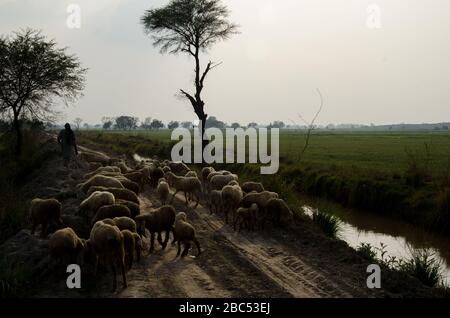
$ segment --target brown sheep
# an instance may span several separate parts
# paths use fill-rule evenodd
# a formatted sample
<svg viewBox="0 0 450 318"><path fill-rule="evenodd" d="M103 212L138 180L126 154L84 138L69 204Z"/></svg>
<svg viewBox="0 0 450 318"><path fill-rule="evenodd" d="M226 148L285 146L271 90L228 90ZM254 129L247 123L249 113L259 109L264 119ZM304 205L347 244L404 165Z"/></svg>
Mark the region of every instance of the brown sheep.
<svg viewBox="0 0 450 318"><path fill-rule="evenodd" d="M95 253L95 274L97 271L97 265L99 260L104 264L111 266L113 277L113 291L117 290L116 265L119 264L121 270L124 288L127 288L127 281L125 269L125 257L124 238L122 233L117 226L112 226L101 221L94 224L94 226L91 231L89 240L87 242L87 246L92 245L92 248Z"/></svg>
<svg viewBox="0 0 450 318"><path fill-rule="evenodd" d="M153 186L156 186L159 179L164 177L165 175L164 171L160 168L159 167L151 170L150 174L151 182Z"/></svg>
<svg viewBox="0 0 450 318"><path fill-rule="evenodd" d="M188 194L192 195L192 197L196 196L196 203L195 208L197 208L200 200L201 188L201 184L199 179L190 177L189 178L176 176L174 173L170 172L169 171L168 176L169 185L175 188L175 192L172 198L172 202L178 192L183 192L186 200L186 205L190 204L189 203L188 198Z"/></svg>
<svg viewBox="0 0 450 318"><path fill-rule="evenodd" d="M31 201L29 212L30 218L32 223L32 227L31 234L34 234L36 228L40 223L41 227L41 235L43 238L47 236L50 226L54 226L58 228L62 226L63 222L61 218L61 213L62 205L58 200L54 199L42 199L36 198Z"/></svg>
<svg viewBox="0 0 450 318"><path fill-rule="evenodd" d="M195 229L192 225L188 223L186 219L186 214L183 212L181 212L177 215L174 227L174 242L178 242L178 248L176 256L177 258L180 254L181 250L181 244L183 244L184 248L183 252L180 257L186 256L191 246L191 242L194 242L197 248L198 252L197 257L201 255L201 250L200 245L196 237Z"/></svg>
<svg viewBox="0 0 450 318"><path fill-rule="evenodd" d="M60 262L62 262L65 264L80 263L78 260L84 247L84 243L77 235L72 228L66 228L58 230L52 234L49 240L49 248L50 256Z"/></svg>
<svg viewBox="0 0 450 318"><path fill-rule="evenodd" d="M173 173L179 176L184 176L191 170L182 162L169 162L168 165Z"/></svg>
<svg viewBox="0 0 450 318"><path fill-rule="evenodd" d="M113 194L109 192L103 191L104 192L99 191L95 191L86 199L80 204L79 210L80 212L89 211L95 214L99 208L105 205L110 205L115 203L115 198Z"/></svg>
<svg viewBox="0 0 450 318"><path fill-rule="evenodd" d="M245 182L242 186L242 190L247 194L252 192L254 191L258 193L265 191L264 187L261 183L253 182Z"/></svg>
<svg viewBox="0 0 450 318"><path fill-rule="evenodd" d="M285 226L289 224L292 220L293 214L289 207L284 200L280 199L270 199L267 204L267 221L271 221L272 224L278 226Z"/></svg>
<svg viewBox="0 0 450 318"><path fill-rule="evenodd" d="M253 230L256 222L256 217L258 213L258 205L255 203L253 203L250 208L239 208L236 212L236 216L234 222L234 231L240 231L243 225L247 230Z"/></svg>
<svg viewBox="0 0 450 318"><path fill-rule="evenodd" d="M173 226L175 219L176 213L175 209L171 206L165 205L149 213L142 214L136 217L135 220L137 224L138 232L141 236L144 235L145 228L149 230L151 237L151 242L149 252L152 253L154 249L154 244L155 234L158 233L158 241L161 245L163 250L166 248L168 240L169 240L170 232L173 231ZM161 233L165 231L166 233L165 239L163 243Z"/></svg>
<svg viewBox="0 0 450 318"><path fill-rule="evenodd" d="M112 219L116 217L126 217L130 218L131 217L131 213L128 207L124 205L120 204L112 204L114 205L109 205L101 207L97 212L93 219L92 220L92 224L96 224L95 223L104 219L108 218Z"/></svg>
<svg viewBox="0 0 450 318"><path fill-rule="evenodd" d="M116 200L115 204L121 204L127 206L129 209L131 214L131 218L133 219L138 215L140 215L140 205L130 201L124 200L118 199L120 200Z"/></svg>
<svg viewBox="0 0 450 318"><path fill-rule="evenodd" d="M138 184L128 179L123 176L116 176L115 178L121 183L123 187L133 192L137 195L139 194L140 190L140 188Z"/></svg>
<svg viewBox="0 0 450 318"><path fill-rule="evenodd" d="M144 173L138 171L136 172L132 172L124 174L125 177L130 180L134 182L139 185L140 189L142 189L144 185L145 181Z"/></svg>
<svg viewBox="0 0 450 318"><path fill-rule="evenodd" d="M228 214L231 213L232 219L234 223L235 215L236 211L240 203L243 198L243 193L240 187L241 186L234 186L228 185L223 188L222 193L222 201L223 209L225 216L225 223L228 224Z"/></svg>
<svg viewBox="0 0 450 318"><path fill-rule="evenodd" d="M137 257L137 261L140 261L140 257L142 246L142 242L140 237L137 233L127 230L121 230L122 234L124 238L125 259L125 263L128 269L131 269L132 267L134 257L135 253Z"/></svg>

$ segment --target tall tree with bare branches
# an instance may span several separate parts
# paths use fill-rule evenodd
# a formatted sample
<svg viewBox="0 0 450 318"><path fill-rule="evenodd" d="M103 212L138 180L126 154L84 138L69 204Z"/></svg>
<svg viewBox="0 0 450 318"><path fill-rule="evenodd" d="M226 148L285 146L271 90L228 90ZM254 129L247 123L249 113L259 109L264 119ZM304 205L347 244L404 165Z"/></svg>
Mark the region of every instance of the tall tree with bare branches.
<svg viewBox="0 0 450 318"><path fill-rule="evenodd" d="M22 142L21 119L33 119L46 120L55 113L52 107L57 99L61 100L66 104L75 100L81 95L84 87L86 69L82 68L77 57L66 54L66 48L58 49L54 40L48 40L38 31L27 29L15 33L11 36L0 36L0 113L11 119L16 135L16 156L21 155Z"/></svg>
<svg viewBox="0 0 450 318"><path fill-rule="evenodd" d="M160 48L161 53L169 52L173 54L186 53L194 59L195 63L195 93L193 94L181 89L181 95L190 101L195 113L202 124L201 132L203 137L208 114L205 111L205 103L202 98L205 80L210 71L221 64L209 61L202 71L200 53L208 50L214 44L219 41L228 39L232 35L237 33L238 26L232 23L227 20L229 13L228 9L220 3L220 0L171 0L169 4L160 8L147 10L141 19L143 25L147 34L151 35L155 46ZM203 147L207 144L204 140Z"/></svg>

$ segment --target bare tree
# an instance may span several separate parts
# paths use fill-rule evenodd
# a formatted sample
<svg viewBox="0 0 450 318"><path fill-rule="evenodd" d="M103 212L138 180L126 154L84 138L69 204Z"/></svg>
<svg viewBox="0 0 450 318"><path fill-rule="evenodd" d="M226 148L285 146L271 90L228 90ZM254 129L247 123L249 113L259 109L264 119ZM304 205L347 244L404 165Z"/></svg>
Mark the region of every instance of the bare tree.
<svg viewBox="0 0 450 318"><path fill-rule="evenodd" d="M77 130L79 130L82 122L84 121L80 118L78 117L76 118L75 118L74 122Z"/></svg>
<svg viewBox="0 0 450 318"><path fill-rule="evenodd" d="M173 54L186 53L194 59L195 63L195 93L191 94L182 89L180 91L183 96L190 101L195 113L202 124L201 133L203 137L208 116L205 111L205 103L202 99L201 95L204 87L205 80L210 71L221 64L210 61L206 66L202 72L199 52L208 50L212 45L221 40L226 40L233 34L237 33L238 26L227 21L229 13L228 9L220 3L220 0L171 0L167 5L162 8L147 10L141 20L147 33L152 35L154 42L154 46L160 47L162 53L168 52ZM203 146L206 146L207 141L203 141Z"/></svg>
<svg viewBox="0 0 450 318"><path fill-rule="evenodd" d="M320 90L316 89L317 92L320 98L320 104L318 110L313 118L310 122L306 121L302 115L298 113L298 116L303 123L305 124L306 128L306 138L305 143L299 154L298 158L299 162L303 157L307 150L309 146L310 139L312 131L316 128L315 123L317 119L322 111L324 103L323 96ZM290 120L292 122L296 125L295 121Z"/></svg>
<svg viewBox="0 0 450 318"><path fill-rule="evenodd" d="M22 142L21 119L31 119L48 120L55 112L52 107L56 99L62 100L66 105L81 96L84 86L86 69L82 68L77 57L66 54L66 48L58 49L54 40L48 40L38 31L27 29L15 33L11 36L0 36L0 113L6 114L12 121L16 136L16 155L20 156L22 148Z"/></svg>

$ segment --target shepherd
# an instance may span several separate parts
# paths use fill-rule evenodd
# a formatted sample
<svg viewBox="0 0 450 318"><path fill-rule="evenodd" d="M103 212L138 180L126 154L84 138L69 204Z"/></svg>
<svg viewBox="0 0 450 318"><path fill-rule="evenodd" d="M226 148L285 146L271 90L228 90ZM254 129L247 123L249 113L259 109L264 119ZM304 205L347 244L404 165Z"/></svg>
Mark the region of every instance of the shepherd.
<svg viewBox="0 0 450 318"><path fill-rule="evenodd" d="M78 156L78 151L76 143L75 135L69 123L66 123L64 127L66 128L62 130L61 130L58 136L58 143L61 145L62 153L64 161L64 166L69 168L69 164L74 150L76 156L77 154Z"/></svg>

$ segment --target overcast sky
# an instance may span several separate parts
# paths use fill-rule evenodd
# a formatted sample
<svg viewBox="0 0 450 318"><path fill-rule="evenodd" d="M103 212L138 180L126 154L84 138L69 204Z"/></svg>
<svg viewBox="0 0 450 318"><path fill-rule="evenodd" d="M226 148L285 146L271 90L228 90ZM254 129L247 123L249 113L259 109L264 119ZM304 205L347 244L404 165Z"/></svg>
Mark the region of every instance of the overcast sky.
<svg viewBox="0 0 450 318"><path fill-rule="evenodd" d="M450 121L450 1L444 0L222 0L231 10L230 20L241 25L241 34L215 46L202 60L224 61L209 77L206 84L204 97L208 114L227 122L247 123L253 121L264 123L276 120L300 122L297 113L309 120L317 109L319 101L316 88L320 89L326 101L318 123L413 123ZM77 116L90 123L99 123L102 116L134 115L141 118L150 117L164 120L194 120L195 116L188 102L178 99L175 95L181 88L192 91L193 62L187 56L161 55L144 33L139 19L147 8L162 6L168 0L0 0L0 33L5 34L23 27L38 28L77 55L89 70L84 97L71 107L63 109L66 116L62 120L72 121ZM81 29L69 29L66 24L67 6L72 3L81 5ZM375 3L381 8L381 29L368 28L368 5Z"/></svg>

